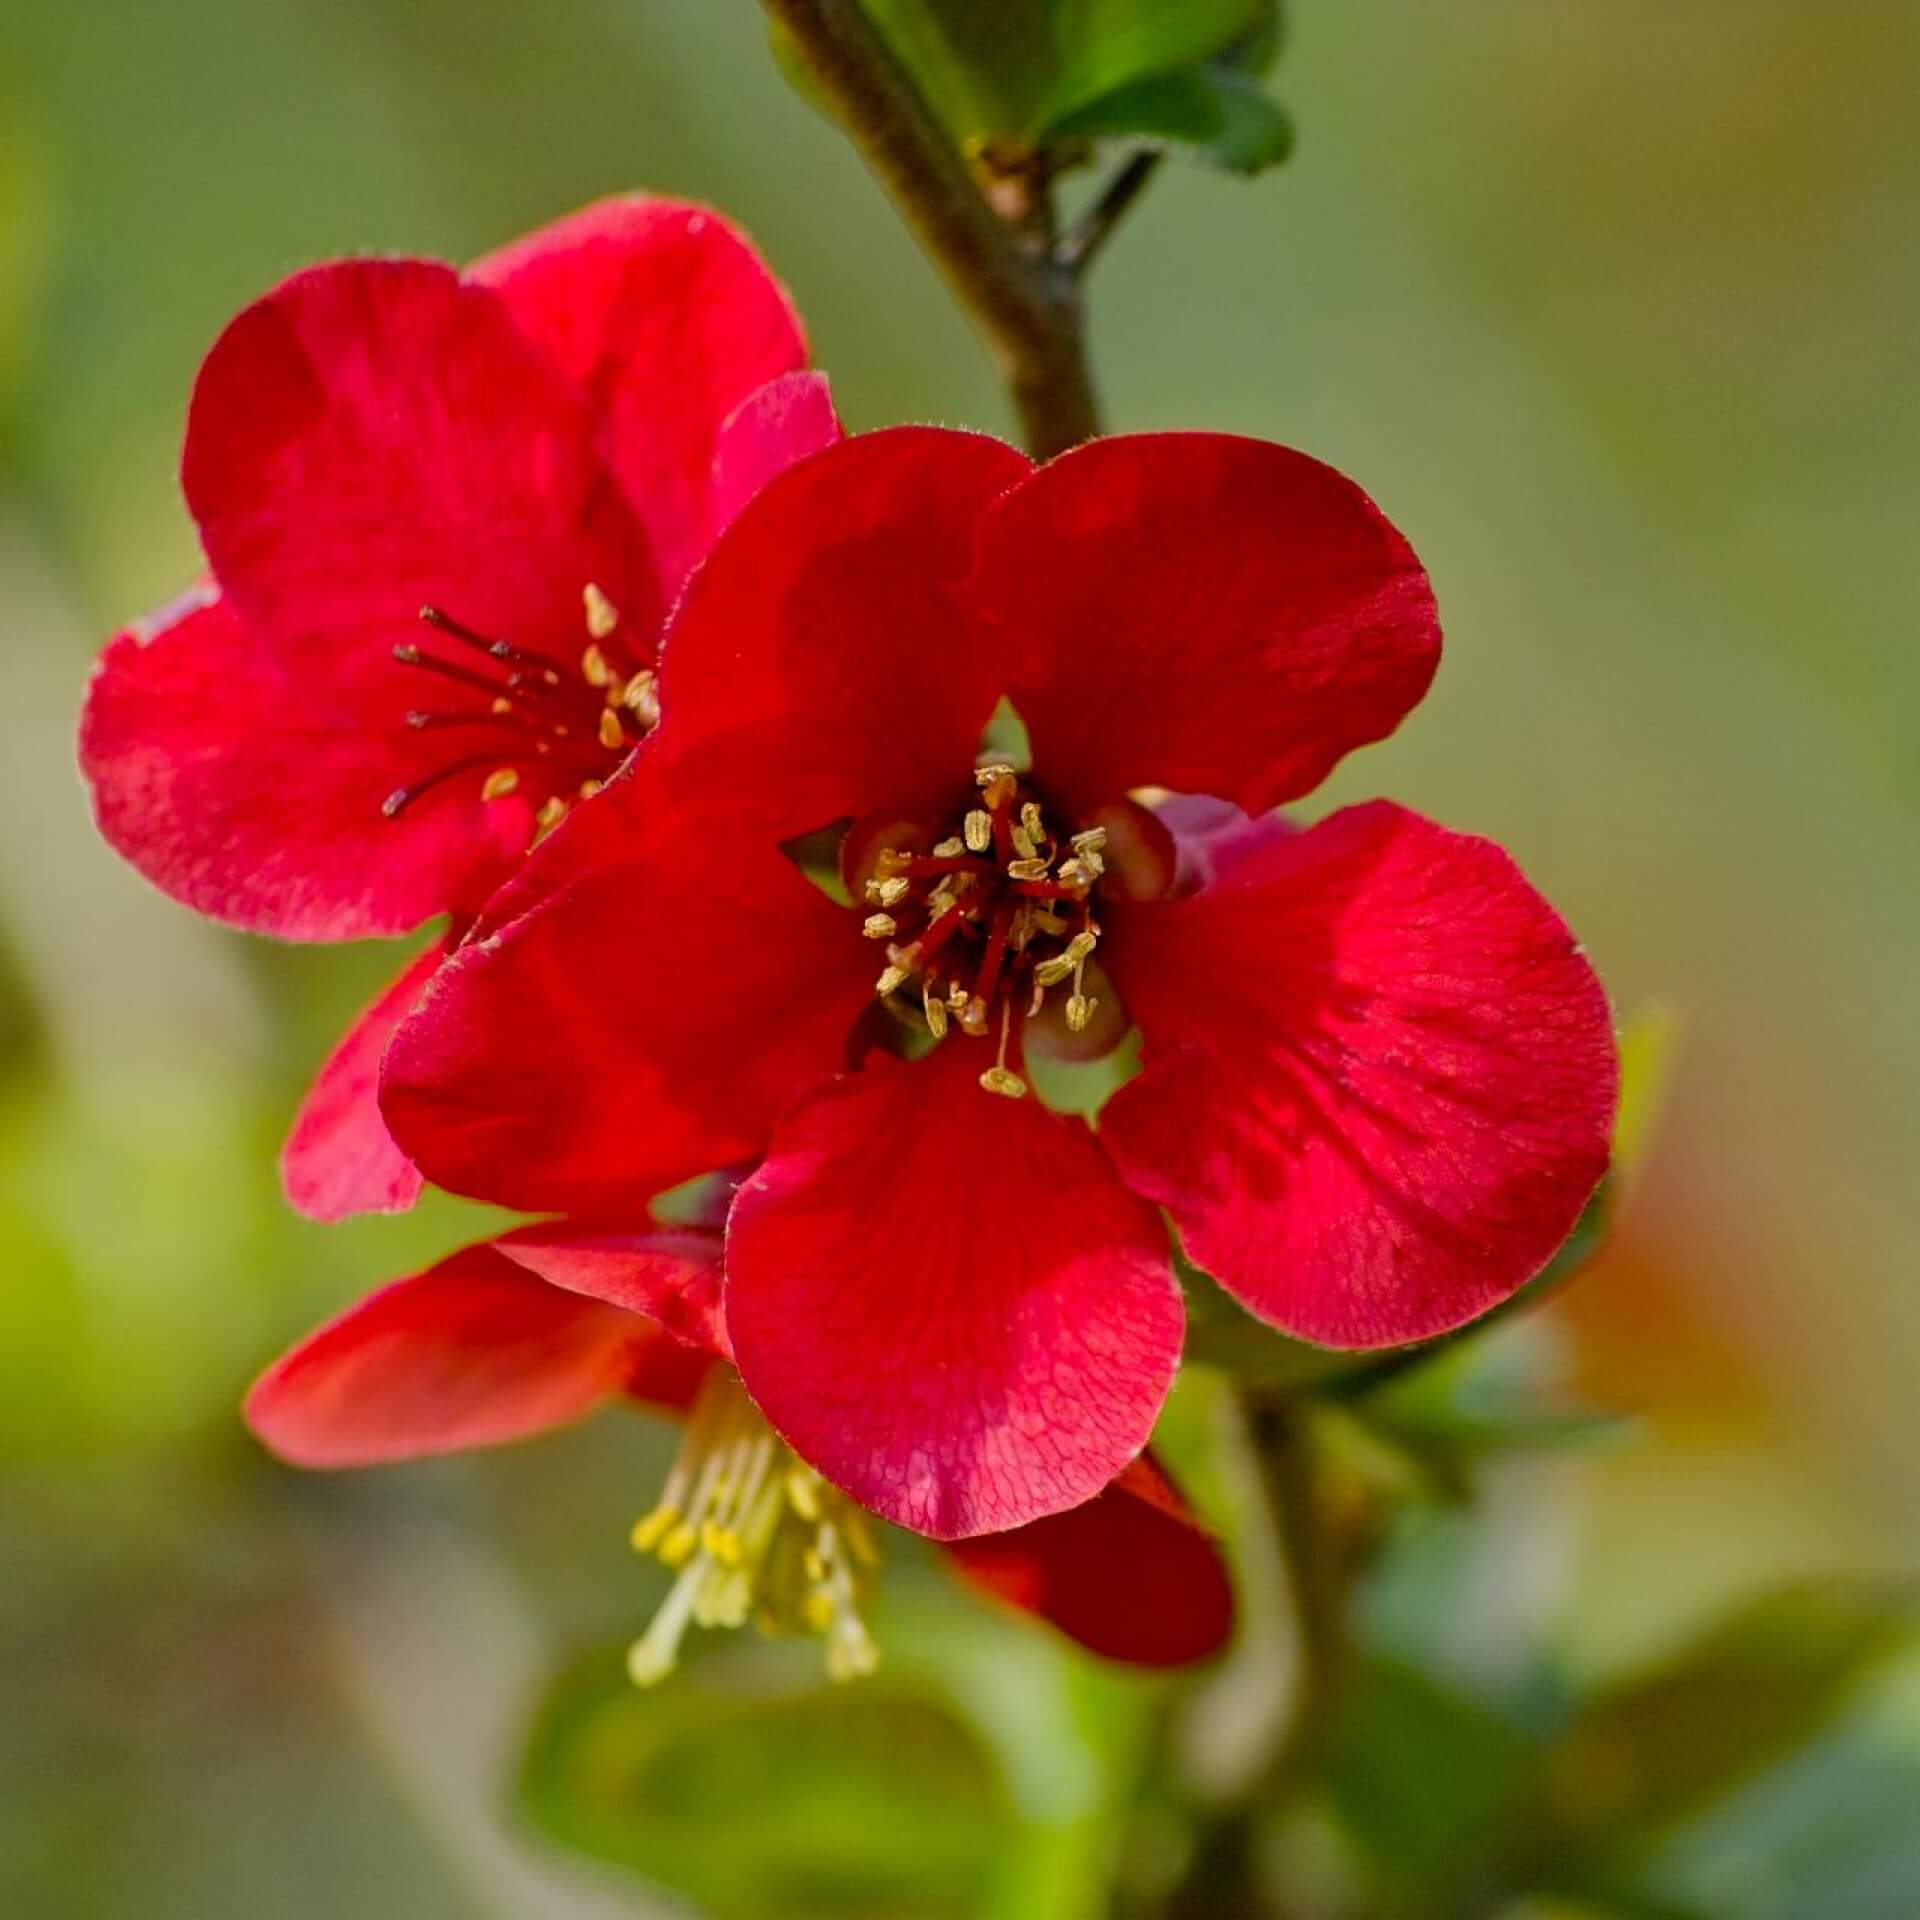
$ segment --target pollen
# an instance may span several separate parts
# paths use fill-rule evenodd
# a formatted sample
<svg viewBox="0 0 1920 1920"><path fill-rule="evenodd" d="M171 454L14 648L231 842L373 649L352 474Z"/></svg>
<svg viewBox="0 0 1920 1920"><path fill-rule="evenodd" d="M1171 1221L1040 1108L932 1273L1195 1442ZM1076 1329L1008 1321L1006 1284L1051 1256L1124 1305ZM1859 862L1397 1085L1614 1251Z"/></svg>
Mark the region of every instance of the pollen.
<svg viewBox="0 0 1920 1920"><path fill-rule="evenodd" d="M612 684L615 676L607 659L597 642L592 642L584 650L581 657L581 675L591 687L603 690Z"/></svg>
<svg viewBox="0 0 1920 1920"><path fill-rule="evenodd" d="M481 793L483 801L490 802L503 798L513 793L519 785L520 777L517 771L509 766L492 771L483 782Z"/></svg>
<svg viewBox="0 0 1920 1920"><path fill-rule="evenodd" d="M629 1650L628 1669L636 1684L650 1687L674 1669L687 1628L736 1628L753 1619L769 1632L810 1635L822 1639L828 1676L843 1681L873 1672L879 1655L860 1612L878 1557L866 1516L786 1448L755 1408L729 1367L715 1366L695 1401L679 1451L657 1504L631 1531L634 1550L661 1560L677 1577L650 1623Z"/></svg>
<svg viewBox="0 0 1920 1920"><path fill-rule="evenodd" d="M620 625L620 615L605 593L594 583L589 582L583 589L582 595L586 628L591 638L596 641L610 637Z"/></svg>
<svg viewBox="0 0 1920 1920"><path fill-rule="evenodd" d="M966 849L974 853L985 853L992 846L992 816L984 809L974 809L966 814L963 825L963 835Z"/></svg>
<svg viewBox="0 0 1920 1920"><path fill-rule="evenodd" d="M869 939L890 939L898 932L898 923L891 915L883 912L867 916L863 924L863 936Z"/></svg>

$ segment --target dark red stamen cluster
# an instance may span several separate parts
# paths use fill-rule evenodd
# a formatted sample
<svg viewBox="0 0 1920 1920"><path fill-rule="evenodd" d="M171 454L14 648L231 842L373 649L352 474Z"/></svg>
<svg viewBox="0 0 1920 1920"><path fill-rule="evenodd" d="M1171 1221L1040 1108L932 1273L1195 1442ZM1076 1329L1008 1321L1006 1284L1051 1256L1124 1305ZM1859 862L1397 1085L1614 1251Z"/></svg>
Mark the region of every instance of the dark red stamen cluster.
<svg viewBox="0 0 1920 1920"><path fill-rule="evenodd" d="M567 668L554 656L487 636L436 606L421 607L418 617L428 628L487 660L493 673L430 652L414 641L394 646L393 659L484 698L486 703L415 709L406 713L407 726L419 732L467 730L495 736L485 749L459 755L385 797L381 809L390 819L451 778L486 768L480 796L488 802L523 789L530 773L543 787L537 814L542 829L555 824L575 799L594 793L658 719L652 651L626 624L598 590L589 586L584 594L587 643L575 667Z"/></svg>
<svg viewBox="0 0 1920 1920"><path fill-rule="evenodd" d="M925 849L883 847L865 884L867 937L885 941L888 960L876 988L886 998L917 978L927 1027L938 1040L954 1020L969 1037L999 1036L996 1063L980 1076L987 1090L1018 1098L1026 1092L1019 1039L1023 1021L1040 1010L1050 988L1071 982L1064 1010L1069 1029L1082 1031L1099 1003L1085 993L1084 970L1100 936L1091 901L1103 870L1104 827L1062 837L1049 827L1039 803L1009 765L995 764L977 769L980 804L966 811L959 832Z"/></svg>

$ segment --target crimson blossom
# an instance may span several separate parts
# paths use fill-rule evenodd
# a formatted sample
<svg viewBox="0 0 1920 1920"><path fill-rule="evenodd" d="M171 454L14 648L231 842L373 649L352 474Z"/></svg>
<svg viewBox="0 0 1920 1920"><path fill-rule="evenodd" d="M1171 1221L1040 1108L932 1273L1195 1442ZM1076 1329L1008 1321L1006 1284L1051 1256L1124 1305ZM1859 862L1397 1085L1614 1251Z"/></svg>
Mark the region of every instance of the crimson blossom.
<svg viewBox="0 0 1920 1920"><path fill-rule="evenodd" d="M81 729L81 758L103 835L154 884L201 912L254 931L305 941L400 935L443 915L451 925L364 1013L323 1068L296 1121L282 1166L291 1200L320 1219L411 1204L421 1183L382 1127L373 1096L381 1048L433 969L532 841L613 773L657 717L656 642L667 610L719 529L764 475L838 431L789 299L744 237L706 208L632 196L592 205L458 271L424 259L356 259L299 272L236 317L210 352L193 393L183 461L183 487L202 539L209 576L172 605L114 638L96 668Z"/></svg>
<svg viewBox="0 0 1920 1920"><path fill-rule="evenodd" d="M721 1317L744 1390L790 1448L853 1501L939 1540L1007 1530L1092 1500L1141 1452L1176 1369L1184 1324L1163 1208L1189 1257L1264 1322L1321 1344L1367 1349L1439 1335L1515 1293L1563 1242L1606 1167L1618 1067L1606 996L1566 926L1499 848L1378 801L1294 830L1270 810L1311 790L1349 750L1387 736L1428 689L1440 644L1430 584L1406 542L1350 481L1292 450L1217 434L1097 440L1038 469L994 439L911 427L846 440L782 473L742 512L692 580L662 645L663 724L622 781L531 861L512 903L447 963L389 1048L382 1095L389 1125L432 1181L506 1206L608 1218L702 1171L754 1160L727 1217ZM1142 1062L1089 1124L1043 1103L1048 1054L1109 1054L1137 1026ZM837 842L841 887L805 870Z"/></svg>
<svg viewBox="0 0 1920 1920"><path fill-rule="evenodd" d="M766 1629L819 1635L831 1674L845 1679L871 1670L877 1656L861 1611L878 1552L869 1518L777 1442L739 1386L720 1309L722 1240L711 1218L609 1231L564 1223L518 1230L382 1288L312 1335L268 1370L248 1396L248 1422L275 1452L297 1465L333 1468L393 1462L524 1438L621 1399L686 1419L686 1435L659 1504L634 1527L634 1544L676 1571L674 1585L628 1662L636 1681L648 1685L672 1670L687 1626L738 1626L752 1616ZM956 1568L975 1585L1046 1619L1104 1658L1152 1666L1180 1665L1216 1652L1232 1627L1232 1597L1221 1553L1156 1464L1138 1459L1096 1500L1025 1527L950 1547Z"/></svg>

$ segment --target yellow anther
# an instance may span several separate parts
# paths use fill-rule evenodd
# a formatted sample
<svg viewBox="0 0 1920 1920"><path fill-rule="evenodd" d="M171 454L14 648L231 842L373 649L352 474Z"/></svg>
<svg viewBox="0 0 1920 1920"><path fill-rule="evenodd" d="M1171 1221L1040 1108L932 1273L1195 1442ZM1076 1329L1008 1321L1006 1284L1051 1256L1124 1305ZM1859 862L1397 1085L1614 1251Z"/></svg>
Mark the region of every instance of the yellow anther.
<svg viewBox="0 0 1920 1920"><path fill-rule="evenodd" d="M950 981L945 1003L950 1012L957 1014L963 1012L969 1003L969 991L957 978Z"/></svg>
<svg viewBox="0 0 1920 1920"><path fill-rule="evenodd" d="M1105 826L1097 826L1074 834L1071 838L1071 844L1076 852L1084 854L1101 852L1107 843L1108 831Z"/></svg>
<svg viewBox="0 0 1920 1920"><path fill-rule="evenodd" d="M736 1568L742 1561L742 1544L738 1534L710 1519L702 1527L700 1537L702 1547L720 1565L727 1568Z"/></svg>
<svg viewBox="0 0 1920 1920"><path fill-rule="evenodd" d="M1062 863L1055 876L1062 885L1078 889L1090 888L1096 875L1083 857L1076 856Z"/></svg>
<svg viewBox="0 0 1920 1920"><path fill-rule="evenodd" d="M884 908L894 906L904 899L910 889L910 882L906 877L897 876L889 878L868 880L865 890L868 900Z"/></svg>
<svg viewBox="0 0 1920 1920"><path fill-rule="evenodd" d="M1033 970L1033 978L1037 986L1044 990L1062 982L1074 972L1076 963L1069 955L1061 954L1038 963Z"/></svg>
<svg viewBox="0 0 1920 1920"><path fill-rule="evenodd" d="M512 712L514 703L511 699L505 696L499 696L492 700L490 710L496 715L505 715Z"/></svg>
<svg viewBox="0 0 1920 1920"><path fill-rule="evenodd" d="M1099 1004L1097 997L1092 997L1076 992L1065 1001L1065 1016L1069 1030L1078 1033L1086 1028Z"/></svg>
<svg viewBox="0 0 1920 1920"><path fill-rule="evenodd" d="M618 611L598 586L590 582L583 588L583 602L587 631L594 640L604 639L612 634L621 622Z"/></svg>
<svg viewBox="0 0 1920 1920"><path fill-rule="evenodd" d="M1017 881L1035 881L1044 878L1048 869L1047 861L1038 857L1010 860L1005 868L1008 876Z"/></svg>
<svg viewBox="0 0 1920 1920"><path fill-rule="evenodd" d="M967 850L964 838L960 836L951 836L936 844L932 850L932 856L939 858L951 858L960 856Z"/></svg>
<svg viewBox="0 0 1920 1920"><path fill-rule="evenodd" d="M601 790L603 782L592 778L582 781L579 790L579 799L588 800L596 796Z"/></svg>
<svg viewBox="0 0 1920 1920"><path fill-rule="evenodd" d="M555 794L543 802L536 816L537 826L541 832L550 831L565 815L568 809L567 803Z"/></svg>
<svg viewBox="0 0 1920 1920"><path fill-rule="evenodd" d="M981 790L989 791L1001 782L1014 780L1015 769L1009 763L989 763L975 768L976 781Z"/></svg>
<svg viewBox="0 0 1920 1920"><path fill-rule="evenodd" d="M834 1625L835 1609L832 1597L825 1589L817 1588L808 1594L804 1603L804 1619L809 1629L816 1633L825 1633Z"/></svg>
<svg viewBox="0 0 1920 1920"><path fill-rule="evenodd" d="M681 1568L690 1560L699 1543L698 1535L694 1527L683 1522L674 1526L657 1547L658 1557L670 1568Z"/></svg>
<svg viewBox="0 0 1920 1920"><path fill-rule="evenodd" d="M617 713L611 709L604 709L600 716L598 732L601 744L609 750L616 750L626 745L626 735Z"/></svg>
<svg viewBox="0 0 1920 1920"><path fill-rule="evenodd" d="M1064 957L1075 964L1083 961L1092 954L1098 942L1097 929L1085 928L1074 935L1067 945Z"/></svg>
<svg viewBox="0 0 1920 1920"><path fill-rule="evenodd" d="M923 988L923 1009L930 1035L936 1042L944 1038L948 1027L948 1011L944 1003L934 996L931 986Z"/></svg>
<svg viewBox="0 0 1920 1920"><path fill-rule="evenodd" d="M657 725L660 716L657 677L651 670L640 670L628 680L620 697L622 703L647 729Z"/></svg>
<svg viewBox="0 0 1920 1920"><path fill-rule="evenodd" d="M961 1027L969 1036L980 1037L986 1032L988 1010L985 1000L977 996L968 996L959 1014Z"/></svg>
<svg viewBox="0 0 1920 1920"><path fill-rule="evenodd" d="M588 684L596 688L606 688L612 685L615 677L608 661L597 643L591 643L584 649L581 659L581 671Z"/></svg>
<svg viewBox="0 0 1920 1920"><path fill-rule="evenodd" d="M968 810L963 822L963 833L967 849L975 853L985 853L992 845L992 823L990 813L980 809Z"/></svg>
<svg viewBox="0 0 1920 1920"><path fill-rule="evenodd" d="M806 1551L802 1562L807 1579L816 1584L825 1582L828 1578L830 1569L826 1560L817 1546L809 1546Z"/></svg>
<svg viewBox="0 0 1920 1920"><path fill-rule="evenodd" d="M881 972L876 982L875 991L877 996L884 998L896 991L910 978L909 970L896 964L890 964Z"/></svg>
<svg viewBox="0 0 1920 1920"><path fill-rule="evenodd" d="M631 1544L635 1551L650 1555L659 1547L669 1530L680 1521L681 1515L675 1506L663 1504L635 1522L630 1534Z"/></svg>
<svg viewBox="0 0 1920 1920"><path fill-rule="evenodd" d="M481 791L483 801L491 802L513 793L519 785L519 773L511 768L500 768L489 774L483 784Z"/></svg>
<svg viewBox="0 0 1920 1920"><path fill-rule="evenodd" d="M787 1499L796 1514L805 1521L813 1523L820 1519L822 1510L818 1482L807 1469L796 1467L786 1477L785 1490Z"/></svg>
<svg viewBox="0 0 1920 1920"><path fill-rule="evenodd" d="M890 939L898 930L898 923L890 914L876 913L866 917L863 923L863 936L870 939Z"/></svg>
<svg viewBox="0 0 1920 1920"><path fill-rule="evenodd" d="M1023 1098L1028 1092L1027 1084L1018 1075L1003 1067L996 1065L985 1070L979 1077L979 1085L988 1092L1015 1099Z"/></svg>
<svg viewBox="0 0 1920 1920"><path fill-rule="evenodd" d="M1022 862L1033 861L1037 856L1038 848L1034 837L1022 823L1010 828L1010 839L1015 853ZM1040 864L1044 872L1045 862Z"/></svg>
<svg viewBox="0 0 1920 1920"><path fill-rule="evenodd" d="M1047 838L1042 813L1037 802L1029 800L1022 805L1020 817L1021 826L1036 844Z"/></svg>

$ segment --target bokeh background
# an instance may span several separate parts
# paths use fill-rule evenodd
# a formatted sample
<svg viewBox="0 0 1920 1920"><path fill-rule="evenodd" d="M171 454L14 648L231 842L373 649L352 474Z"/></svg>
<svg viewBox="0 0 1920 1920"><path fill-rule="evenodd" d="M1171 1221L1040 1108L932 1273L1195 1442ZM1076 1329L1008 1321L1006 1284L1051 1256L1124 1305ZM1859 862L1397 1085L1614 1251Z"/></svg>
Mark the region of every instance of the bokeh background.
<svg viewBox="0 0 1920 1920"><path fill-rule="evenodd" d="M1904 3L1299 0L1277 83L1302 132L1294 162L1252 185L1169 167L1099 269L1094 339L1113 426L1217 426L1289 440L1357 474L1415 540L1438 584L1449 650L1435 694L1396 739L1344 769L1325 802L1383 792L1506 842L1584 934L1624 1013L1664 1007L1678 1036L1656 1142L1613 1246L1553 1311L1587 1396L1642 1416L1634 1444L1515 1473L1496 1504L1488 1604L1530 1607L1581 1673L1642 1659L1754 1584L1803 1571L1912 1571L1920 1561L1920 1268L1912 1248L1920 1082L1920 538L1919 11ZM640 184L713 201L748 225L794 290L849 420L1007 425L979 352L854 158L779 82L747 0L595 0L535 9L496 0L8 0L0 19L0 1443L0 1912L30 1920L613 1915L653 1910L630 1888L523 1840L507 1802L518 1737L544 1673L571 1649L636 1627L659 1585L620 1545L664 1457L661 1436L624 1418L506 1457L341 1480L299 1480L258 1455L235 1415L249 1375L316 1317L473 1230L455 1207L326 1231L282 1210L273 1155L305 1074L392 956L269 947L201 925L148 890L92 839L70 742L89 655L116 624L176 591L196 562L174 470L196 363L227 316L290 268L353 250L468 256L601 193ZM1100 1743L1069 1715L1028 1749L1027 1797L1071 1813ZM1096 1683L1029 1635L1001 1664L1034 1697ZM1027 1896L1034 1914L1097 1912L1085 1860ZM1920 1710L1886 1723L1920 1752Z"/></svg>

